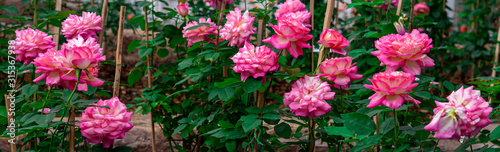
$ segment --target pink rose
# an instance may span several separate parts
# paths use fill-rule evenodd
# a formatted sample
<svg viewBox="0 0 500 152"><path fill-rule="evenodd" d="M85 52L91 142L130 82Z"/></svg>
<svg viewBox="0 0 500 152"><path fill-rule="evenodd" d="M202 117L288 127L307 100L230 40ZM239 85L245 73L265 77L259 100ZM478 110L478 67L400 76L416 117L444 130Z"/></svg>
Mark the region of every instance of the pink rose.
<svg viewBox="0 0 500 152"><path fill-rule="evenodd" d="M92 38L96 39L98 38L95 32L101 30L101 17L95 14L97 13L94 12L83 12L81 17L76 15L69 15L69 16L65 21L61 23L62 25L62 29L61 31L66 38L69 39L78 38L78 36L80 36L85 39Z"/></svg>
<svg viewBox="0 0 500 152"><path fill-rule="evenodd" d="M325 29L320 35L320 39L318 42L326 48L330 48L331 49L336 53L343 54L341 55L346 55L346 51L341 49L347 47L349 44L346 38L341 35L338 31L331 29Z"/></svg>
<svg viewBox="0 0 500 152"><path fill-rule="evenodd" d="M420 104L420 102L416 100L407 94L405 93L413 91L411 90L419 84L414 83L415 77L408 73L403 72L399 71L387 71L385 72L381 72L374 75L372 80L368 79L373 85L363 85L367 88L372 90L376 92L375 94L370 97L371 101L367 106L368 108L372 108L376 106L381 105L388 107L391 109L397 109L402 105L405 100L412 102L416 104Z"/></svg>
<svg viewBox="0 0 500 152"><path fill-rule="evenodd" d="M292 85L292 89L289 93L285 93L285 97L283 101L286 106L290 107L292 113L294 113L298 116L313 118L319 116L323 115L330 111L332 107L325 101L334 99L335 92L332 92L330 88L330 84L321 80L318 76L314 77L310 77L306 74L305 77L298 80Z"/></svg>
<svg viewBox="0 0 500 152"><path fill-rule="evenodd" d="M211 40L208 36L208 35L213 34L217 34L217 26L212 22L210 18L206 19L205 18L201 18L200 17L199 22L193 21L189 23L184 27L183 32L183 37L186 38L187 38L188 44L188 46L192 46L192 44L193 44L200 41L211 41ZM210 25L208 26L204 25L194 29L188 30L190 28L194 26L196 26L200 23L207 23Z"/></svg>
<svg viewBox="0 0 500 152"><path fill-rule="evenodd" d="M238 53L237 53L231 58L236 65L232 69L237 73L241 73L241 80L244 81L250 76L253 76L253 78L263 77L264 79L263 83L265 83L265 75L267 72L274 71L279 67L278 60L279 59L276 53L266 46L262 46L256 47L250 43L246 42L244 47L240 48Z"/></svg>
<svg viewBox="0 0 500 152"><path fill-rule="evenodd" d="M127 108L125 104L121 103L117 97L112 98L107 100L100 100L95 104L91 104L89 105L103 106L107 106L110 108L92 107L87 107L82 115L81 123L77 125L81 128L81 132L88 142L94 143L98 143L102 142L104 148L109 148L114 141L114 139L120 139L124 138L126 132L133 128L133 125L129 121L131 120L132 112L127 112Z"/></svg>
<svg viewBox="0 0 500 152"><path fill-rule="evenodd" d="M294 58L297 58L298 56L303 54L302 48L311 48L311 46L306 42L314 36L309 35L310 29L305 26L302 22L296 19L292 18L280 18L277 23L277 25L272 25L270 22L270 26L274 29L274 31L278 34L262 41L266 43L271 43L275 48L280 49L287 49Z"/></svg>
<svg viewBox="0 0 500 152"><path fill-rule="evenodd" d="M61 48L62 55L60 59L71 67L77 69L82 69L82 70L95 67L98 63L105 60L105 56L101 56L102 50L96 42L94 38L85 39L80 36L77 38L69 40L68 39L68 43L63 44Z"/></svg>
<svg viewBox="0 0 500 152"><path fill-rule="evenodd" d="M218 10L219 8L220 10L221 6L223 0L203 0L204 2L208 2L211 7L217 7ZM226 2L226 6L228 4L233 4L233 0L224 0Z"/></svg>
<svg viewBox="0 0 500 152"><path fill-rule="evenodd" d="M430 123L423 128L426 130L436 132L434 137L440 139L447 139L452 138L459 140L463 136L471 137L477 135L481 129L493 122L489 119L489 115L492 111L492 109L486 101L482 98L479 90L473 90L472 86L464 90L463 85L459 90L452 92L447 98L450 102L444 103L436 101L435 102L437 106L434 110L435 115L433 117Z"/></svg>
<svg viewBox="0 0 500 152"><path fill-rule="evenodd" d="M430 67L434 66L434 60L427 56L426 53L428 53L433 46L432 41L425 33L421 33L415 28L410 35L410 33L404 33L404 35L394 34L387 35L380 38L379 40L375 41L375 46L378 50L371 53L374 55L386 66L388 71L394 71L401 67L404 71L413 75L420 75L421 71L421 67Z"/></svg>
<svg viewBox="0 0 500 152"><path fill-rule="evenodd" d="M305 9L306 5L300 2L302 1L299 0L286 0L286 2L282 3L278 6L278 8L275 13L275 17L278 18L279 18L283 15L287 14L288 13L293 13L301 11L307 11L307 9Z"/></svg>
<svg viewBox="0 0 500 152"><path fill-rule="evenodd" d="M188 4L181 4L177 6L178 12L179 15L185 17L183 16L187 16L189 12L189 8Z"/></svg>
<svg viewBox="0 0 500 152"><path fill-rule="evenodd" d="M56 46L56 43L52 41L52 36L48 36L47 34L43 32L38 30L34 30L28 27L26 30L20 30L22 31L17 30L15 31L16 35L16 37L13 50L15 51L16 57L15 61L20 61L25 65L29 65L40 53L44 53L48 50L51 49Z"/></svg>
<svg viewBox="0 0 500 152"><path fill-rule="evenodd" d="M43 114L57 113L59 110L55 111L51 111L51 109L49 108L43 108ZM39 109L38 112L42 112L42 109Z"/></svg>
<svg viewBox="0 0 500 152"><path fill-rule="evenodd" d="M222 39L227 40L229 41L229 45L232 46L236 46L240 47L246 42L250 42L250 37L256 30L253 26L253 24L255 17L250 17L249 14L248 10L242 15L240 10L236 7L235 10L230 12L226 17L227 18L227 22L225 23L224 28L220 30L220 35Z"/></svg>
<svg viewBox="0 0 500 152"><path fill-rule="evenodd" d="M328 59L324 61L320 64L320 67L322 74L320 75L332 81L334 81L335 85L334 86L339 89L344 89L348 88L351 81L353 80L357 80L362 78L362 75L358 74L356 74L357 70L357 66L355 66L356 63L352 64L352 57L335 57L337 58Z"/></svg>
<svg viewBox="0 0 500 152"><path fill-rule="evenodd" d="M425 2L420 2L422 3L419 3L414 6L414 11L412 12L416 15L418 15L429 14L430 10L430 9L426 4Z"/></svg>

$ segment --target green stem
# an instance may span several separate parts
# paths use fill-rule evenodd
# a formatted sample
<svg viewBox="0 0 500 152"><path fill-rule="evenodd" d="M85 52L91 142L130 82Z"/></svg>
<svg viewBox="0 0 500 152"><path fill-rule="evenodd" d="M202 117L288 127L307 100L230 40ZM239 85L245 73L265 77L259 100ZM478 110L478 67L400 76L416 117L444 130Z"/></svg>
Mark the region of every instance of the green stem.
<svg viewBox="0 0 500 152"><path fill-rule="evenodd" d="M436 148L440 140L438 139L433 149L433 152L437 151L436 150Z"/></svg>
<svg viewBox="0 0 500 152"><path fill-rule="evenodd" d="M395 109L393 109L394 115L394 149L397 149L397 129L398 131L397 127L398 129L397 118L397 113Z"/></svg>

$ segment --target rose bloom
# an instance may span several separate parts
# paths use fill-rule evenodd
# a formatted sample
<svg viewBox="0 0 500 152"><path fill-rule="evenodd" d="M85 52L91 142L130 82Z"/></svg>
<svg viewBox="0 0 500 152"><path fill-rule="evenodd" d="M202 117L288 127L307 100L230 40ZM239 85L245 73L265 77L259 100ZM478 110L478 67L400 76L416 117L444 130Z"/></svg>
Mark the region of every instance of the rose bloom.
<svg viewBox="0 0 500 152"><path fill-rule="evenodd" d="M436 132L434 137L440 139L447 139L452 138L459 140L463 136L471 137L477 135L481 129L493 122L488 117L492 110L488 103L482 98L479 90L473 90L472 86L464 90L463 86L458 90L453 92L446 98L450 101L446 103L435 101L437 106L434 110L435 115L433 117L431 122L423 128L426 130Z"/></svg>
<svg viewBox="0 0 500 152"><path fill-rule="evenodd" d="M102 142L104 148L109 148L114 141L114 139L120 139L124 138L126 132L133 128L133 125L129 121L131 120L132 112L127 112L127 108L125 104L121 103L117 97L112 98L107 100L100 100L96 103L89 105L103 106L107 106L110 108L92 107L87 107L82 115L81 123L77 125L81 128L81 132L88 142L93 143L98 143Z"/></svg>
<svg viewBox="0 0 500 152"><path fill-rule="evenodd" d="M216 8L220 9L222 4L222 0L203 0L204 2L208 2L211 7L218 7ZM226 6L228 4L233 4L233 0L224 0L226 2Z"/></svg>
<svg viewBox="0 0 500 152"><path fill-rule="evenodd" d="M237 53L231 58L236 65L232 69L237 73L241 73L241 80L244 81L250 76L253 76L253 78L263 77L264 79L263 83L265 83L265 75L267 72L274 71L279 68L278 59L279 59L276 53L266 46L255 47L251 43L245 42L244 47L240 48L238 53Z"/></svg>
<svg viewBox="0 0 500 152"><path fill-rule="evenodd" d="M298 20L302 23L307 27L309 28L311 27L310 22L311 15L307 10L305 11L300 11L287 13L280 16L281 17L276 20L280 20L280 18L293 18Z"/></svg>
<svg viewBox="0 0 500 152"><path fill-rule="evenodd" d="M292 113L294 113L298 116L313 118L319 116L323 115L330 111L332 107L325 101L334 99L335 92L332 92L330 88L330 84L321 80L319 76L314 77L310 77L306 74L305 77L298 80L292 85L292 90L284 95L285 96L283 101L286 106L290 107Z"/></svg>
<svg viewBox="0 0 500 152"><path fill-rule="evenodd" d="M303 54L302 48L311 48L311 46L306 42L314 36L309 35L310 29L308 28L298 20L293 18L280 18L277 23L277 25L272 25L270 22L270 26L274 29L274 31L278 34L262 41L266 43L271 43L275 48L280 49L287 49L294 58L297 58L298 56Z"/></svg>
<svg viewBox="0 0 500 152"><path fill-rule="evenodd" d="M353 80L357 80L362 78L362 75L358 74L356 74L357 70L357 66L355 66L356 63L352 64L353 57L337 57L336 58L328 59L324 61L320 64L320 67L322 74L319 74L329 80L334 81L335 85L334 86L339 89L344 89L348 88L351 81Z"/></svg>
<svg viewBox="0 0 500 152"><path fill-rule="evenodd" d="M208 35L213 34L217 34L217 27L213 21L212 23L210 18L206 19L205 18L201 18L200 17L199 22L193 21L189 23L184 27L183 32L183 37L186 38L187 38L188 44L188 46L192 46L192 44L193 44L200 41L208 41L212 40L208 37ZM195 26L196 26L200 23L207 23L210 25L208 26L201 26L195 29L187 30L189 28Z"/></svg>
<svg viewBox="0 0 500 152"><path fill-rule="evenodd" d="M286 0L286 2L282 3L278 6L278 8L275 13L275 17L278 18L279 18L283 15L289 13L293 13L301 11L307 11L307 9L305 9L306 5L300 2L302 1L298 0Z"/></svg>
<svg viewBox="0 0 500 152"><path fill-rule="evenodd" d="M51 109L49 108L43 108L43 110L42 109L38 109L38 112L42 112L43 111L43 114L57 113L59 110L55 111L51 111Z"/></svg>
<svg viewBox="0 0 500 152"><path fill-rule="evenodd" d="M69 15L69 16L65 21L61 23L62 25L62 30L61 30L63 34L68 39L78 38L79 35L85 39L92 38L97 39L96 31L100 31L101 29L100 24L101 26L101 17L95 14L97 13L93 12L83 12L81 17L76 15Z"/></svg>
<svg viewBox="0 0 500 152"><path fill-rule="evenodd" d="M52 48L56 46L56 43L52 41L52 36L49 36L45 33L39 30L34 30L28 27L26 30L17 30L15 31L16 37L13 50L15 51L16 57L15 61L22 61L24 65L29 65L37 56L38 58L39 53L45 53L47 50Z"/></svg>
<svg viewBox="0 0 500 152"><path fill-rule="evenodd" d="M250 36L254 33L256 29L252 26L255 18L254 17L250 17L249 14L248 10L242 15L240 10L236 7L235 10L230 12L226 17L227 21L223 29L220 30L220 34L221 38L230 41L229 44L231 46L236 46L240 47L246 42L250 42Z"/></svg>
<svg viewBox="0 0 500 152"><path fill-rule="evenodd" d="M95 67L98 63L105 60L105 56L101 56L102 50L93 37L91 38L85 39L79 35L78 38L68 40L68 43L63 44L61 48L62 55L61 57L62 61L63 61L71 67L77 69L82 69L82 70Z"/></svg>
<svg viewBox="0 0 500 152"><path fill-rule="evenodd" d="M468 29L468 28L467 24L464 24L460 26L460 31L459 29L460 33L466 33Z"/></svg>
<svg viewBox="0 0 500 152"><path fill-rule="evenodd" d="M416 4L414 7L414 12L412 12L416 15L418 15L429 14L430 10L430 9L426 4L425 2L423 2Z"/></svg>
<svg viewBox="0 0 500 152"><path fill-rule="evenodd" d="M410 35L410 33L405 33L404 35L394 34L387 35L380 38L379 40L375 41L375 46L378 50L371 53L374 55L386 66L388 71L395 71L400 67L406 72L415 75L420 75L421 71L421 67L430 67L434 66L434 60L427 56L425 53L429 53L430 49L433 47L431 39L425 33L421 33L415 28Z"/></svg>
<svg viewBox="0 0 500 152"><path fill-rule="evenodd" d="M374 75L372 80L368 79L373 85L363 85L367 88L372 90L376 92L375 94L370 97L371 101L367 106L368 108L372 108L376 106L381 105L388 107L391 109L397 109L402 105L405 100L417 104L421 103L407 94L407 92L411 92L413 88L419 84L414 83L415 77L408 73L403 72L399 71L387 71L385 72L381 72Z"/></svg>
<svg viewBox="0 0 500 152"><path fill-rule="evenodd" d="M375 5L374 7L378 7L382 9L390 9L389 5L391 5L395 7L399 6L398 5L398 0L383 0L384 2L387 1L391 1L390 3L384 4L380 6ZM373 0L369 0L371 1Z"/></svg>
<svg viewBox="0 0 500 152"><path fill-rule="evenodd" d="M331 29L325 29L320 35L320 39L318 42L326 48L329 48L335 52L340 54L345 55L347 54L345 50L342 50L342 48L344 48L348 46L349 44L346 38L341 35L338 31Z"/></svg>
<svg viewBox="0 0 500 152"><path fill-rule="evenodd" d="M188 4L181 4L177 6L178 12L179 15L185 17L183 16L187 16L189 12L189 8Z"/></svg>

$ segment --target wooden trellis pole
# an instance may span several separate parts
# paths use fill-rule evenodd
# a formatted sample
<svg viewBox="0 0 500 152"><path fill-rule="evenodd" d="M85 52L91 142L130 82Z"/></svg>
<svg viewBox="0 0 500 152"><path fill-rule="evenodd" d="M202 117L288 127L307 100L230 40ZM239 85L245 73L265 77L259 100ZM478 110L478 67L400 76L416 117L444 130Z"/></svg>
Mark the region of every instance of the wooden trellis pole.
<svg viewBox="0 0 500 152"><path fill-rule="evenodd" d="M414 10L415 0L411 0L410 11L409 23L408 28L408 32L412 33L411 32L413 28L413 25L412 25L414 13L413 12Z"/></svg>
<svg viewBox="0 0 500 152"><path fill-rule="evenodd" d="M6 111L8 112L11 107L10 108L11 103L11 100L9 99L9 95L4 95L5 103ZM15 143L10 143L10 146L11 152L17 152L17 147ZM12 115L7 115L7 122L11 122L9 121L14 119Z"/></svg>
<svg viewBox="0 0 500 152"><path fill-rule="evenodd" d="M125 15L125 11L126 7L125 6L121 6L120 11L119 25L118 34L117 46L116 55L115 78L114 80L113 91L113 97L119 97L120 83L121 68L122 60L122 55L123 35L124 21Z"/></svg>
<svg viewBox="0 0 500 152"><path fill-rule="evenodd" d="M218 19L217 26L221 26L223 19L225 15L225 13L223 12L225 9L226 1L222 1L220 8L220 11ZM225 79L227 76L228 67L227 66L223 66L223 72L222 70L223 76ZM218 34L217 38L218 37L216 41L219 41L217 40L221 38L220 37ZM217 44L220 42L216 42Z"/></svg>
<svg viewBox="0 0 500 152"><path fill-rule="evenodd" d="M147 72L148 77L147 79L148 83L147 87L152 89L152 84L154 79L153 72L151 66L152 68L153 53L147 55L147 68L148 66ZM155 132L154 121L154 117L152 112L150 112L151 131L152 143L152 152L156 152L156 144ZM147 13L148 8L147 5L144 9L145 31L145 37L146 41L149 41L149 32L148 17L147 19L148 14Z"/></svg>
<svg viewBox="0 0 500 152"><path fill-rule="evenodd" d="M105 29L106 21L107 17L108 7L108 0L103 0L103 3L101 17L102 21L101 22L101 29L99 33L98 43L102 48L103 35L104 37ZM103 53L105 51L104 49Z"/></svg>
<svg viewBox="0 0 500 152"><path fill-rule="evenodd" d="M53 30L52 33L54 33L53 41L57 44L56 45L54 48L54 50L58 50L59 46L59 41L60 31L60 27L58 27L54 26L52 30ZM62 5L62 0L56 0L55 10L57 11L61 11Z"/></svg>
<svg viewBox="0 0 500 152"><path fill-rule="evenodd" d="M401 12L402 4L403 0L399 0L398 3L396 15L399 16L400 16Z"/></svg>
<svg viewBox="0 0 500 152"><path fill-rule="evenodd" d="M257 39L256 44L258 45L255 47L261 46L264 35L265 28L264 27L264 19L260 19L258 22L258 26ZM257 93L257 108L258 106L261 110L262 109L264 104L263 101L264 95L264 91L259 90L259 91L253 93ZM254 144L253 152L258 152L258 141L255 141ZM253 132L255 133L257 130L258 129L254 129ZM271 85L270 83L269 85Z"/></svg>

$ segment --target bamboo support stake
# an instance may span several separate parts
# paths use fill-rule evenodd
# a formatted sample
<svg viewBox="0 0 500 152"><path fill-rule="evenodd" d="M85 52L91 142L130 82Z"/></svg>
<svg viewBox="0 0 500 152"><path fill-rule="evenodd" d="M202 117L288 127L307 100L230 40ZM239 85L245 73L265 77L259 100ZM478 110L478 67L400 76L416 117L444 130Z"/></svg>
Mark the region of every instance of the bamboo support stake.
<svg viewBox="0 0 500 152"><path fill-rule="evenodd" d="M4 95L5 102L6 106L5 106L6 108L7 113L12 107L10 107L11 103L11 99L9 99L9 95ZM10 146L11 152L17 152L17 147L15 143L10 143ZM12 115L7 115L7 120L8 118L7 122L10 122L11 120L15 120L14 119Z"/></svg>
<svg viewBox="0 0 500 152"><path fill-rule="evenodd" d="M102 41L105 31L105 26L107 17L108 9L108 0L103 0L103 3L101 17L101 29L99 33L98 43L101 47L102 45L102 43L103 39ZM105 51L104 49L103 53Z"/></svg>
<svg viewBox="0 0 500 152"><path fill-rule="evenodd" d="M124 21L125 15L125 11L126 7L125 6L121 6L120 11L119 25L118 34L117 46L116 55L115 78L114 80L113 93L113 97L119 97L120 83L121 68L122 60L122 55L123 35Z"/></svg>
<svg viewBox="0 0 500 152"><path fill-rule="evenodd" d="M310 0L310 5L311 21L311 31L315 30L314 29L314 0ZM314 36L311 40L311 71L314 71L314 66L315 68L314 63Z"/></svg>
<svg viewBox="0 0 500 152"><path fill-rule="evenodd" d="M409 23L408 28L408 32L412 33L411 32L413 28L413 25L412 25L414 13L413 12L414 10L415 0L411 0L410 11Z"/></svg>
<svg viewBox="0 0 500 152"><path fill-rule="evenodd" d="M91 0L91 7L94 7L95 3L95 0Z"/></svg>
<svg viewBox="0 0 500 152"><path fill-rule="evenodd" d="M403 0L399 0L398 3L396 15L399 16L400 16L401 12L402 4Z"/></svg>
<svg viewBox="0 0 500 152"><path fill-rule="evenodd" d="M147 87L152 89L152 85L154 78L153 79L152 63L153 58L152 53L147 56L147 64L148 70L147 68L148 80L147 79L148 83ZM155 135L154 118L153 113L150 113L151 125L152 148L152 152L156 152L156 142ZM146 41L149 41L149 32L148 17L147 19L148 14L147 13L148 7L144 7L144 11L145 29L145 37Z"/></svg>
<svg viewBox="0 0 500 152"><path fill-rule="evenodd" d="M52 30L53 30L52 33L56 34L53 36L53 40L56 44L56 47L55 45L54 50L58 50L59 46L59 41L60 31L60 27L58 27L54 26ZM56 0L55 10L57 11L61 11L62 5L62 0Z"/></svg>
<svg viewBox="0 0 500 152"><path fill-rule="evenodd" d="M500 50L500 46L498 42L500 41L500 27L499 25L498 32L497 41L496 46L494 60L493 64L493 68L494 68L496 64L497 64L499 60ZM496 77L496 72L494 69L492 72L492 77ZM492 104L493 97L492 99L490 96L489 103L490 104ZM493 86L493 84L490 85Z"/></svg>

